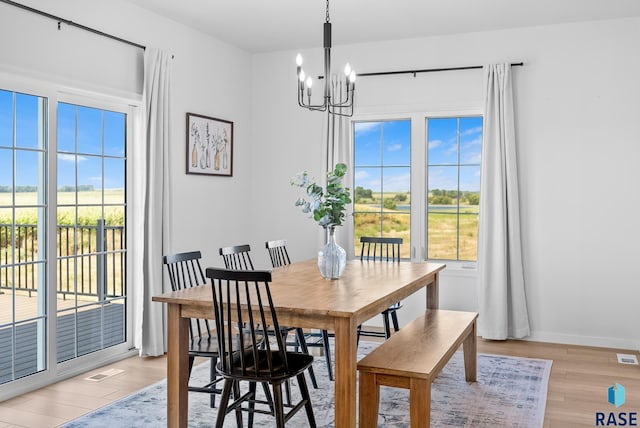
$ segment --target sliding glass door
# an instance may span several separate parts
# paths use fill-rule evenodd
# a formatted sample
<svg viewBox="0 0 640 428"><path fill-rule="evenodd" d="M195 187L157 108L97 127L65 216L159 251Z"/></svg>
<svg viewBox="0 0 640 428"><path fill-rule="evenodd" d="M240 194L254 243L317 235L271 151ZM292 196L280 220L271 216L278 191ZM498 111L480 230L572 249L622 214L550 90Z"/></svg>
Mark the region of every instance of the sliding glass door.
<svg viewBox="0 0 640 428"><path fill-rule="evenodd" d="M96 366L117 354L126 353L131 346L127 264L127 145L130 139L131 109L127 104L51 92L47 97L0 88L0 401L12 385L24 382L42 383L33 379L53 379L61 373Z"/></svg>

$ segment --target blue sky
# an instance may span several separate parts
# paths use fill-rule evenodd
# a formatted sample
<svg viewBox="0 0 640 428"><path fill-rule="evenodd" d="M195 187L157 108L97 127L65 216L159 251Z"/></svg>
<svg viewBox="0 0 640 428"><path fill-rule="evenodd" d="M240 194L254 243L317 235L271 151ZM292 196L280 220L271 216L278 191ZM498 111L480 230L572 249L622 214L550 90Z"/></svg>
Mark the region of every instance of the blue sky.
<svg viewBox="0 0 640 428"><path fill-rule="evenodd" d="M379 192L383 189L390 192L407 192L410 188L410 165L411 125L410 120L395 120L397 121L361 122L355 124L355 186L359 186ZM428 163L429 169L429 188L453 190L457 188L458 174L460 174L460 190L465 191L479 191L480 164L482 132L482 117L467 117L465 118L437 118L427 120ZM461 166L458 170L458 155ZM381 164L385 167L381 174ZM458 145L458 131L460 140Z"/></svg>
<svg viewBox="0 0 640 428"><path fill-rule="evenodd" d="M370 122L360 122L355 124L355 166L354 173L355 185L378 192L382 189L391 192L407 192L410 188L410 120L400 120L398 121ZM380 165L387 166L382 177Z"/></svg>
<svg viewBox="0 0 640 428"><path fill-rule="evenodd" d="M461 191L479 191L480 177L480 166L482 135L482 117L468 117L466 118L446 118L430 119L427 124L428 154L429 175L428 180L430 189L440 189L455 190L459 172ZM458 161L458 155L460 160L460 170L456 165ZM459 145L458 142L458 131L459 133Z"/></svg>
<svg viewBox="0 0 640 428"><path fill-rule="evenodd" d="M124 188L125 170L125 114L63 103L59 103L57 111L58 115L57 137L58 145L58 186L76 186L76 174L78 185L93 185L95 189L100 189L104 179L104 189ZM41 98L32 95L18 94L0 90L0 186L11 186L13 172L13 135L14 99L15 101L15 168L16 186L36 186L38 179L38 168L44 160L40 152L28 149L38 149L38 109ZM103 152L105 157L103 169Z"/></svg>

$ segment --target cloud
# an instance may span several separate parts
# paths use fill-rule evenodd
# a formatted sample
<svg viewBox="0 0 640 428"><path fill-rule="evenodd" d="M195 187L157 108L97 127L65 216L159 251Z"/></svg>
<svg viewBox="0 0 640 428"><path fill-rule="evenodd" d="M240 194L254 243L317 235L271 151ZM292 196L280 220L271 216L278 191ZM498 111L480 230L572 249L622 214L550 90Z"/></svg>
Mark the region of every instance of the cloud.
<svg viewBox="0 0 640 428"><path fill-rule="evenodd" d="M482 126L478 126L480 127L470 128L460 133L460 136L464 136L468 135L479 134L482 132Z"/></svg>
<svg viewBox="0 0 640 428"><path fill-rule="evenodd" d="M370 171L359 169L355 171L354 176L355 186L360 186L366 189L371 189L374 191L379 191L381 184L379 175L375 174L371 176Z"/></svg>
<svg viewBox="0 0 640 428"><path fill-rule="evenodd" d="M76 159L78 162L82 162L86 160L86 157L82 156L76 156L72 154L63 153L59 153L61 154L58 154L58 159L65 162L76 162Z"/></svg>
<svg viewBox="0 0 640 428"><path fill-rule="evenodd" d="M445 168L434 168L429 170L429 182L428 184L429 190L436 189L445 189L450 190L458 188L457 168L451 168L447 167Z"/></svg>
<svg viewBox="0 0 640 428"><path fill-rule="evenodd" d="M402 144L398 143L394 143L396 144L392 144L388 145L387 150L389 152L393 152L398 151L402 149Z"/></svg>
<svg viewBox="0 0 640 428"><path fill-rule="evenodd" d="M430 140L428 146L429 149L435 149L442 145L443 144L442 140Z"/></svg>
<svg viewBox="0 0 640 428"><path fill-rule="evenodd" d="M380 124L380 122L356 122L354 127L356 135L362 135L372 131L378 128Z"/></svg>
<svg viewBox="0 0 640 428"><path fill-rule="evenodd" d="M360 186L366 189L370 189L374 191L374 192L378 191L381 187L381 183L379 177L371 178L367 177L364 179L359 180L356 184L356 186Z"/></svg>
<svg viewBox="0 0 640 428"><path fill-rule="evenodd" d="M461 152L465 158L460 161L463 163L480 164L481 160L481 151L482 139L483 138L479 137L464 143L461 148Z"/></svg>
<svg viewBox="0 0 640 428"><path fill-rule="evenodd" d="M472 139L474 140L466 141L463 145L463 147L470 147L477 146L482 144L482 138L481 136L477 136L479 137Z"/></svg>
<svg viewBox="0 0 640 428"><path fill-rule="evenodd" d="M361 179L363 180L368 178L369 176L368 172L364 170L359 170L354 174L354 178L357 179Z"/></svg>
<svg viewBox="0 0 640 428"><path fill-rule="evenodd" d="M384 184L384 190L387 192L408 192L410 189L410 173L406 173L386 178Z"/></svg>

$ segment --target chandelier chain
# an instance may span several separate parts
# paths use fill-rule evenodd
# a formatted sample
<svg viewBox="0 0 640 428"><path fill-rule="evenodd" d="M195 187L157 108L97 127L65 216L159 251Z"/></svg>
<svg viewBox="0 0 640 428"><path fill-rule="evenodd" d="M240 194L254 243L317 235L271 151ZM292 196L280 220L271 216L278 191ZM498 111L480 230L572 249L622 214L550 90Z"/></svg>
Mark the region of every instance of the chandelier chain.
<svg viewBox="0 0 640 428"><path fill-rule="evenodd" d="M329 9L329 0L326 0L326 22L328 23L330 22Z"/></svg>

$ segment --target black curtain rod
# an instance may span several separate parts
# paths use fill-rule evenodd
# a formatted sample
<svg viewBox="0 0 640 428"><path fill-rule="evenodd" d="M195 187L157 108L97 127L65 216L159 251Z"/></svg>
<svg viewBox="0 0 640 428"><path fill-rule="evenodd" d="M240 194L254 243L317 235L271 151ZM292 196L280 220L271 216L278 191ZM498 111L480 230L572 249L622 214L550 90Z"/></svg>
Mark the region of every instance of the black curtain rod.
<svg viewBox="0 0 640 428"><path fill-rule="evenodd" d="M476 69L482 69L483 66L479 65L477 66L468 66L456 67L442 68L424 69L412 70L390 71L379 72L363 73L357 73L357 77L378 76L386 75L409 74L413 74L414 76L418 73L436 72L449 71L465 70ZM510 66L522 66L524 65L523 61L518 63L511 63Z"/></svg>
<svg viewBox="0 0 640 428"><path fill-rule="evenodd" d="M49 18L58 22L58 28L60 31L60 24L63 23L67 25L76 27L89 32L139 48L145 50L145 46L119 37L74 22L48 13L10 0L0 0L2 2L15 7Z"/></svg>
<svg viewBox="0 0 640 428"><path fill-rule="evenodd" d="M388 75L409 74L413 74L415 78L417 73L437 72L448 71L468 70L473 69L482 69L484 66L478 65L476 66L470 66L452 67L444 68L422 69L411 70L389 71L379 72L361 73L357 73L357 77L380 76ZM524 65L523 61L518 63L511 63L510 66L522 66ZM323 79L325 76L319 76L319 79Z"/></svg>

